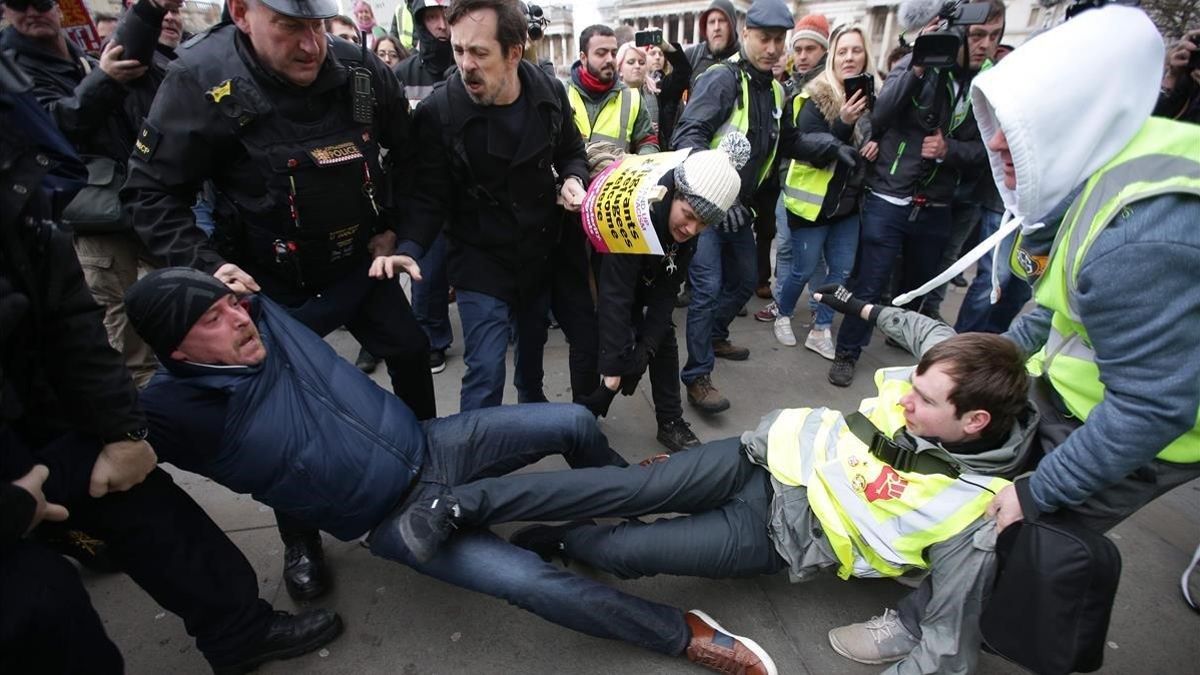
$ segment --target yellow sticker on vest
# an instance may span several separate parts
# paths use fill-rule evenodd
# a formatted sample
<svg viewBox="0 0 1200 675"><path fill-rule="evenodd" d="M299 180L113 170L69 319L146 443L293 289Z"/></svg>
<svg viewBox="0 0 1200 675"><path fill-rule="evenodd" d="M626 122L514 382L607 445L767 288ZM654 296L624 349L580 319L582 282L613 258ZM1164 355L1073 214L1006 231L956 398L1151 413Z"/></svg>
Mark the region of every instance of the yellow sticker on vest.
<svg viewBox="0 0 1200 675"><path fill-rule="evenodd" d="M311 149L306 151L318 166L330 166L363 159L363 155L354 142L346 142L339 144Z"/></svg>
<svg viewBox="0 0 1200 675"><path fill-rule="evenodd" d="M227 80L216 86L210 89L206 94L206 98L213 103L220 103L221 100L232 92L231 80Z"/></svg>

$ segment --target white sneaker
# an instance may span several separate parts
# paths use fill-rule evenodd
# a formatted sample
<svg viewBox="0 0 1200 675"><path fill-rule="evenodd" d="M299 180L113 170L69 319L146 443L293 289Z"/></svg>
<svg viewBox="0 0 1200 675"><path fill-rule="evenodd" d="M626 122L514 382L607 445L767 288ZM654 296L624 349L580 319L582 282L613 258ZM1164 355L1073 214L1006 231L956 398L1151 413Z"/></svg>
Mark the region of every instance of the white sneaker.
<svg viewBox="0 0 1200 675"><path fill-rule="evenodd" d="M830 644L837 653L856 662L875 665L900 661L914 649L919 642L902 624L897 613L890 609L885 609L883 616L877 616L864 623L858 623L833 629L828 633Z"/></svg>
<svg viewBox="0 0 1200 675"><path fill-rule="evenodd" d="M813 328L809 333L804 344L806 348L817 353L827 360L834 360L835 356L835 349L832 341L830 328L825 328L821 329Z"/></svg>
<svg viewBox="0 0 1200 675"><path fill-rule="evenodd" d="M774 320L774 334L776 338L782 345L791 347L796 345L797 341L792 329L791 322L791 318L786 316L780 316Z"/></svg>

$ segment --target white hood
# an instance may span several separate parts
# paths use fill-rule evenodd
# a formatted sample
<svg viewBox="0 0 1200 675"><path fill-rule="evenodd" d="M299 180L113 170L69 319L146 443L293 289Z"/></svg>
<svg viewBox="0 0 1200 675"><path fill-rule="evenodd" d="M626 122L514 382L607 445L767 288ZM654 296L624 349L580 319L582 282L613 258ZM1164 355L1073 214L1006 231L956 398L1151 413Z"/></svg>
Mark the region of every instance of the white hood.
<svg viewBox="0 0 1200 675"><path fill-rule="evenodd" d="M1018 228L1037 229L1046 215L1075 189L1125 147L1145 123L1157 102L1165 54L1163 39L1143 10L1112 4L1089 10L1021 45L999 64L974 78L971 91L974 113L985 145L1002 128L1013 158L1017 188L1013 191L1004 186L1003 164L997 152L987 150L993 176L1007 211L1001 229L933 280L894 299L899 306L951 279Z"/></svg>

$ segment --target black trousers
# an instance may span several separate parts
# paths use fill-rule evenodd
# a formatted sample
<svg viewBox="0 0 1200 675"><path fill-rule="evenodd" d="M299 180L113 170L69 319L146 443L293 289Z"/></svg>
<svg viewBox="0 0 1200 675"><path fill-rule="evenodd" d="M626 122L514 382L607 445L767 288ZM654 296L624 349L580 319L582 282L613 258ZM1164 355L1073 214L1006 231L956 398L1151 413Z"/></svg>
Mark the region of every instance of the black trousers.
<svg viewBox="0 0 1200 675"><path fill-rule="evenodd" d="M776 213L776 203L782 190L777 186L765 186L754 196L755 219L753 223L756 242L757 280L756 287L769 286L771 277L770 249L777 232ZM786 271L782 273L777 272L776 276L782 278L787 276Z"/></svg>
<svg viewBox="0 0 1200 675"><path fill-rule="evenodd" d="M0 596L3 600L3 609L0 613L0 673L33 673L118 675L124 671L123 659L115 644L109 639L75 569L61 556L31 542L20 542L15 547L0 554Z"/></svg>
<svg viewBox="0 0 1200 675"><path fill-rule="evenodd" d="M573 403L593 392L600 383L598 363L599 341L597 316L590 286L589 258L591 249L585 238L578 214L566 214L560 239L552 256L550 307L568 342L568 364Z"/></svg>
<svg viewBox="0 0 1200 675"><path fill-rule="evenodd" d="M196 639L197 647L214 666L230 664L262 638L273 616L271 605L258 597L257 575L245 557L212 520L162 469L155 468L142 483L127 491L112 493L95 500L88 493L91 472L102 446L98 440L70 432L30 451L34 461L48 465L49 477L42 488L48 501L66 506L70 513L68 525L105 541L121 568L163 608L181 617L188 633ZM4 594L4 612L7 617L9 596ZM6 447L15 438L4 438Z"/></svg>

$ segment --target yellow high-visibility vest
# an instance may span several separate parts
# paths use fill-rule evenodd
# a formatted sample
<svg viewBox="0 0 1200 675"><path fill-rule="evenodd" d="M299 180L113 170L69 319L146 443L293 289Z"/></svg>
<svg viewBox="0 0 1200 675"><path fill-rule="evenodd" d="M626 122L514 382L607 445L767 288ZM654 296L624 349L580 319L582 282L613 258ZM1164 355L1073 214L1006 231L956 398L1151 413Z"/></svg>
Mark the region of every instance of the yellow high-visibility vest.
<svg viewBox="0 0 1200 675"><path fill-rule="evenodd" d="M791 159L783 182L782 191L784 205L788 211L808 221L815 221L819 214L834 173L833 169L817 167L807 162ZM802 91L793 98L792 106L793 126L797 123L799 114L809 97L807 92Z"/></svg>
<svg viewBox="0 0 1200 675"><path fill-rule="evenodd" d="M1033 374L1046 376L1069 410L1077 419L1085 421L1093 408L1103 400L1105 390L1090 339L1078 309L1078 274L1095 239L1128 205L1145 198L1166 193L1200 194L1200 126L1158 118L1150 118L1125 148L1090 178L1063 218L1043 273L1036 281L1035 298L1038 304L1053 311L1050 333L1044 347L1028 361ZM1198 410L1196 425L1164 448L1157 455L1159 459L1179 463L1200 463L1200 414ZM1023 264L1019 238L1009 265L1024 279L1034 270Z"/></svg>
<svg viewBox="0 0 1200 675"><path fill-rule="evenodd" d="M617 96L610 97L599 110L594 121L589 118L588 111L584 101L576 86L572 84L567 86L569 102L572 108L575 123L586 142L610 142L629 151L633 149L633 132L635 123L641 107L640 92L628 87L623 87Z"/></svg>

